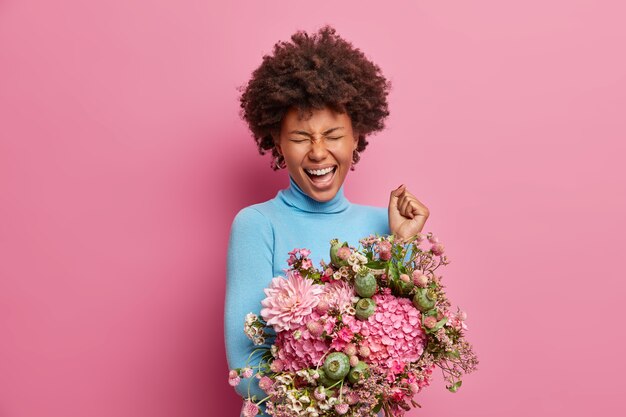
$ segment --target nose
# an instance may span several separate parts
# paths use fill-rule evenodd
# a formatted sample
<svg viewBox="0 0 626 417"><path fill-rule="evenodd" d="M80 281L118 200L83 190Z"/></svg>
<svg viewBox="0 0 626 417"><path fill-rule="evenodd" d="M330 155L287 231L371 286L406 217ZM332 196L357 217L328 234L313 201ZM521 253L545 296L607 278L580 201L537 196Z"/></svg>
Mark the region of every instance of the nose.
<svg viewBox="0 0 626 417"><path fill-rule="evenodd" d="M311 141L311 148L308 155L311 160L316 161L322 161L328 156L328 151L324 140L320 138L321 139L315 139Z"/></svg>

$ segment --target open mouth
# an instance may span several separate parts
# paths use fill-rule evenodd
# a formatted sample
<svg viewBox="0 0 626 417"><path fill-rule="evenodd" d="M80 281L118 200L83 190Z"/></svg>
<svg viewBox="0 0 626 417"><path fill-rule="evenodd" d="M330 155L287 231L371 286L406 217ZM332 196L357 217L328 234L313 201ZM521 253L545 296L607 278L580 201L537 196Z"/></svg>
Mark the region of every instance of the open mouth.
<svg viewBox="0 0 626 417"><path fill-rule="evenodd" d="M313 184L320 186L329 184L332 180L337 169L337 165L323 169L318 170L314 170L304 169L305 172Z"/></svg>

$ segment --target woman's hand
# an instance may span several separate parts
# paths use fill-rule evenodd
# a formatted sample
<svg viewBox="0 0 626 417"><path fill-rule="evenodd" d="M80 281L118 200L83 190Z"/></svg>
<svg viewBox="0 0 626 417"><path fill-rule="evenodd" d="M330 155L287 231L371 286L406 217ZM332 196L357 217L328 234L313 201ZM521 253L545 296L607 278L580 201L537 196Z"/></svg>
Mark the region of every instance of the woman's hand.
<svg viewBox="0 0 626 417"><path fill-rule="evenodd" d="M388 211L389 227L392 234L401 239L405 240L421 232L426 221L430 214L428 208L419 201L415 196L408 192L404 184L391 192Z"/></svg>

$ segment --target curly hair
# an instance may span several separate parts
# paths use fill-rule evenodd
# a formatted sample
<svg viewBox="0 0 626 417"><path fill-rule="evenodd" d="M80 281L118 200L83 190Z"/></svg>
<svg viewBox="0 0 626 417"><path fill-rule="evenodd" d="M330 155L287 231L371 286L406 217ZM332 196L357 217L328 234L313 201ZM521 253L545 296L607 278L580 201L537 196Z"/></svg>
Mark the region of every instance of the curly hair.
<svg viewBox="0 0 626 417"><path fill-rule="evenodd" d="M284 160L275 147L273 136L278 136L283 117L290 108L295 107L300 115L311 114L311 110L327 107L338 113L347 113L358 136L358 144L353 156L354 165L360 159L359 155L367 146L366 136L384 128L384 120L389 115L387 99L391 84L382 74L380 68L349 42L341 38L331 26L325 24L316 34L310 35L303 31L298 31L291 36L291 42L280 41L274 45L273 54L263 56L263 61L246 85L239 88L242 93L240 97L241 110L240 115L247 123L262 155L271 150L274 160L272 166L274 170L284 167Z"/></svg>

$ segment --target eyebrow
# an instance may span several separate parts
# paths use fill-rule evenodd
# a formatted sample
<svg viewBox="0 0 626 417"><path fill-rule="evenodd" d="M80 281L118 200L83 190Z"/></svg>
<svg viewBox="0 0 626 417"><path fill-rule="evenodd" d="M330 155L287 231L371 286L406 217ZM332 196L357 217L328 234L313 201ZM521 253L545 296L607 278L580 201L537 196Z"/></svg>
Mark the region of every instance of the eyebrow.
<svg viewBox="0 0 626 417"><path fill-rule="evenodd" d="M314 136L310 133L305 131L296 130L289 132L292 134L298 134L310 137ZM343 129L342 125L338 127L335 127L327 130L322 133L322 135L327 135L332 132L339 129Z"/></svg>

